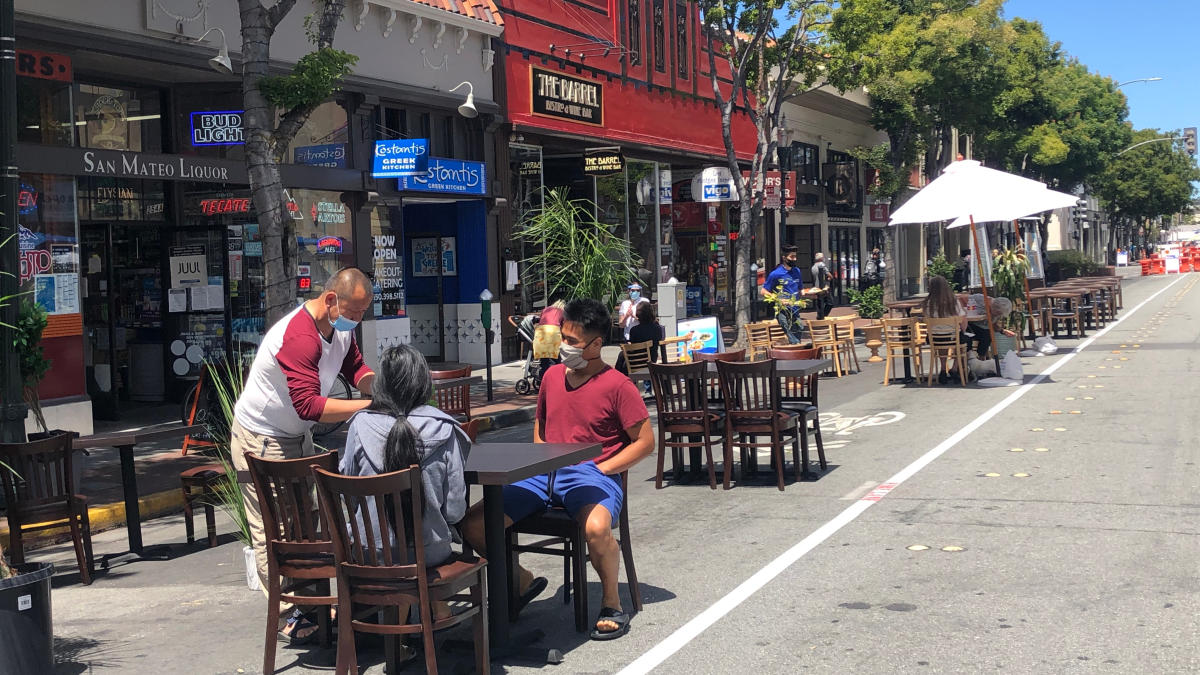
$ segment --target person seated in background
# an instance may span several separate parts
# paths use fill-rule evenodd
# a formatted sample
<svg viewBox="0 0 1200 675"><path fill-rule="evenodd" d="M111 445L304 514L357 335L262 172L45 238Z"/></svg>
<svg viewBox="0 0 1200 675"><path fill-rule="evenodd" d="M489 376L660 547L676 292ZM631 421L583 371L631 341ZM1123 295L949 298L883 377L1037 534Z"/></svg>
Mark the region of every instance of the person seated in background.
<svg viewBox="0 0 1200 675"><path fill-rule="evenodd" d="M924 318L955 318L959 320L958 330L962 331L967 325L965 309L958 300L949 283L944 277L935 275L929 281L929 293L921 305ZM940 360L941 369L939 375L939 383L944 384L949 382L950 377L947 365L947 358L943 356ZM950 329L943 326L930 328L930 333L946 334Z"/></svg>
<svg viewBox="0 0 1200 675"><path fill-rule="evenodd" d="M467 490L463 467L471 446L470 439L452 416L428 404L433 395L432 377L424 357L410 344L388 348L382 356L373 396L369 406L351 418L339 467L341 473L348 476L370 476L404 470L413 465L420 465L423 496L423 539L427 566L439 565L452 557L453 526L462 519L466 511ZM377 522L378 515L371 503L366 517ZM355 516L362 522L362 513ZM375 542L381 546L377 533Z"/></svg>
<svg viewBox="0 0 1200 675"><path fill-rule="evenodd" d="M968 349L975 349L978 358L982 359L987 358L988 352L991 347L992 339L986 316L981 320L970 321L966 332ZM992 326L997 332L1014 338L1015 334L1012 330L1004 328L1013 309L1012 303L1009 299L1002 297L990 298ZM977 314L985 314L986 308L982 294L976 294L970 297ZM1003 353L997 356L1003 357Z"/></svg>
<svg viewBox="0 0 1200 675"><path fill-rule="evenodd" d="M665 346L660 343L665 337L665 329L658 321L652 304L644 303L638 306L636 313L638 323L630 329L630 343L652 342L651 362L667 361Z"/></svg>

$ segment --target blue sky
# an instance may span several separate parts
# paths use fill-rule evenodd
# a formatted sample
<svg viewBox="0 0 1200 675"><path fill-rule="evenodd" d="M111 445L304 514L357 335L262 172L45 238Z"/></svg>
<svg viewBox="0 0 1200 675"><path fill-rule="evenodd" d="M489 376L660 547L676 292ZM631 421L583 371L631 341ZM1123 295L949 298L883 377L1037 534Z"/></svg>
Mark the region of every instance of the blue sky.
<svg viewBox="0 0 1200 675"><path fill-rule="evenodd" d="M1110 0L1007 0L1004 10L1005 18L1020 17L1040 22L1049 38L1062 43L1062 48L1094 72L1122 82L1139 78L1162 77L1162 81L1127 84L1121 88L1129 101L1129 118L1135 128L1157 128L1164 131L1200 125L1200 41L1196 32L1200 27L1200 0L1139 0L1135 2Z"/></svg>

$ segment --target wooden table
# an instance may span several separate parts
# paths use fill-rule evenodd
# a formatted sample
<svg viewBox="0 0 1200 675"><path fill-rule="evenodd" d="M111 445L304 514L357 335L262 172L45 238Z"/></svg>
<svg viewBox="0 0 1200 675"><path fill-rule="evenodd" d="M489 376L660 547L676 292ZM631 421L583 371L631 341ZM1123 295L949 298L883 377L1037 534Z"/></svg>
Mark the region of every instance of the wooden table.
<svg viewBox="0 0 1200 675"><path fill-rule="evenodd" d="M550 663L561 663L563 654L557 649L533 649L525 645L514 645L509 626L509 584L503 502L503 487L521 480L542 474L598 456L603 450L599 443L556 444L555 443L487 443L473 444L464 468L467 483L483 486L485 545L488 564L487 576L492 658L510 656Z"/></svg>
<svg viewBox="0 0 1200 675"><path fill-rule="evenodd" d="M832 361L828 359L802 359L798 360L776 360L777 373L779 377L798 377L810 375L827 369L832 366ZM650 373L646 370L628 374L630 379L636 382L651 381ZM707 374L711 377L717 376L717 361L708 361Z"/></svg>
<svg viewBox="0 0 1200 675"><path fill-rule="evenodd" d="M902 312L905 317L909 317L913 309L919 306L924 302L924 298L910 298L910 299L891 302L886 304L889 313L898 312Z"/></svg>
<svg viewBox="0 0 1200 675"><path fill-rule="evenodd" d="M175 437L179 437L204 430L204 425L185 425L180 424L143 430L120 431L73 438L72 447L76 450L104 448L116 448L119 453L121 468L121 477L125 506L125 512L129 553L141 555L143 548L142 535L140 525L140 510L133 450L136 445L152 441ZM107 558L101 563L107 567Z"/></svg>
<svg viewBox="0 0 1200 675"><path fill-rule="evenodd" d="M453 388L464 385L470 385L482 383L482 376L476 375L438 380L433 380L433 388L435 392Z"/></svg>

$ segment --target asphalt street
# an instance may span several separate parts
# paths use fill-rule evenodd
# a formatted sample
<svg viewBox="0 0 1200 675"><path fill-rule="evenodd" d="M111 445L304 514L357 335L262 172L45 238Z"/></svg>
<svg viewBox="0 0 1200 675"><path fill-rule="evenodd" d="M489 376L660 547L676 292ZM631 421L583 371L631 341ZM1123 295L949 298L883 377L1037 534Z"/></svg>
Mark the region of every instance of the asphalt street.
<svg viewBox="0 0 1200 675"><path fill-rule="evenodd" d="M874 363L859 374L820 383L829 470L815 482L789 483L781 494L770 479L712 492L705 481L654 488L654 458L633 469L630 508L635 554L645 606L628 635L614 642L591 642L573 630L570 608L561 603L561 563L531 555L522 561L551 580L549 590L525 610L516 628L545 630L543 643L565 651L565 663L537 671L570 673L889 672L1047 672L1180 673L1200 671L1198 530L1195 352L1200 315L1200 274L1126 279L1120 322L1086 340L1062 340L1060 355L1025 359L1026 385L1011 388L880 386L882 368ZM245 589L239 545L226 535L220 548L184 547L181 520L166 517L144 527L148 543L173 543L170 561L140 561L116 567L88 588L61 574L54 594L56 639L63 673L259 672L266 610L262 594ZM329 672L333 651L280 646L278 667L288 673ZM481 442L529 438L529 425L483 435ZM119 549L119 531L96 536L97 551ZM74 562L65 547L45 553L68 570ZM377 651L365 651L370 673L382 672ZM494 665L494 673L535 670L515 664ZM599 584L592 573L591 608L599 609Z"/></svg>

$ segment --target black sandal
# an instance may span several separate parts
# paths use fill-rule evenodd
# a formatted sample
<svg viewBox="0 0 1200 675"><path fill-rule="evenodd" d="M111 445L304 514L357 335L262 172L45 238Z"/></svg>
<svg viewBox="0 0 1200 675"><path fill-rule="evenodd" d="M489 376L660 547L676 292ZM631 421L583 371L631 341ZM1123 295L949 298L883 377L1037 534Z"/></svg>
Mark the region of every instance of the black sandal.
<svg viewBox="0 0 1200 675"><path fill-rule="evenodd" d="M306 645L316 640L320 630L318 624L311 621L296 608L287 620L285 628L278 631L279 638L293 646L299 646ZM304 635L296 635L311 628L311 632ZM287 627L291 628L291 632L284 632Z"/></svg>
<svg viewBox="0 0 1200 675"><path fill-rule="evenodd" d="M524 593L520 595L514 604L510 609L510 621L515 621L519 614L529 603L546 589L548 585L548 580L544 577L537 577L532 580Z"/></svg>
<svg viewBox="0 0 1200 675"><path fill-rule="evenodd" d="M596 622L597 624L601 621L608 621L617 624L618 628L610 631L601 630L597 625L590 634L591 640L612 640L623 636L628 633L630 625L631 617L623 611L607 607L603 607L600 611Z"/></svg>

